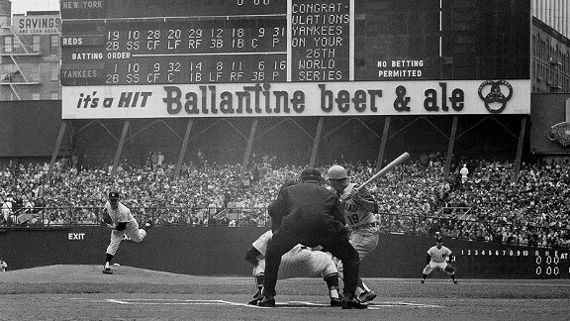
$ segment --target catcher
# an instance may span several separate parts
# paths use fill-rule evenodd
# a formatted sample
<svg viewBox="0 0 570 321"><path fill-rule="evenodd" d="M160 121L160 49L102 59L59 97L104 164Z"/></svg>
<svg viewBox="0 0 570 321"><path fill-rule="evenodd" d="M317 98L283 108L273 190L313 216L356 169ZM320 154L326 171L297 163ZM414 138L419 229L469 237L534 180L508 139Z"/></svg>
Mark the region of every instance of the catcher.
<svg viewBox="0 0 570 321"><path fill-rule="evenodd" d="M278 279L283 279L299 277L313 277L318 275L322 276L328 287L331 307L340 307L342 304L339 292L338 270L330 254L298 244L295 247L283 255L279 266ZM267 231L251 244L252 245L246 254L246 260L254 266L253 271L253 275L256 281L256 285L258 290L249 304L256 305L263 298L262 293L262 289L264 280L265 262L265 257L267 246L273 235L272 231Z"/></svg>
<svg viewBox="0 0 570 321"><path fill-rule="evenodd" d="M436 245L432 247L427 251L426 264L425 268L423 270L423 277L420 283L424 284L427 277L429 275L434 271L437 270L443 271L449 275L455 284L457 284L457 281L455 277L455 268L448 262L453 259L452 252L449 248L443 246L443 238L438 233L436 236Z"/></svg>
<svg viewBox="0 0 570 321"><path fill-rule="evenodd" d="M108 227L112 229L110 243L106 250L106 259L103 271L104 274L112 274L113 272L110 268L110 263L116 253L123 238L125 236L138 243L142 241L146 236L148 231L153 225L151 220L147 221L143 229L139 229L139 225L131 213L130 209L128 208L119 201L120 197L119 193L115 191L108 193L108 200L104 206L103 211L103 221Z"/></svg>

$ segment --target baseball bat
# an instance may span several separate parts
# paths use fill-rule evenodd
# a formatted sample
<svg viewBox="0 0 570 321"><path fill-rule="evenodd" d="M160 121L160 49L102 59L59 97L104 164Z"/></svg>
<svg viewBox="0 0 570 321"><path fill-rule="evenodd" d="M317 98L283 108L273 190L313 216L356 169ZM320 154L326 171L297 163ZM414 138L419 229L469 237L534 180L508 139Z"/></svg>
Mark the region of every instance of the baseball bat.
<svg viewBox="0 0 570 321"><path fill-rule="evenodd" d="M407 160L410 156L408 152L405 152L384 167L375 174L373 176L356 188L356 192L362 188L370 183L379 177L394 169L397 166Z"/></svg>

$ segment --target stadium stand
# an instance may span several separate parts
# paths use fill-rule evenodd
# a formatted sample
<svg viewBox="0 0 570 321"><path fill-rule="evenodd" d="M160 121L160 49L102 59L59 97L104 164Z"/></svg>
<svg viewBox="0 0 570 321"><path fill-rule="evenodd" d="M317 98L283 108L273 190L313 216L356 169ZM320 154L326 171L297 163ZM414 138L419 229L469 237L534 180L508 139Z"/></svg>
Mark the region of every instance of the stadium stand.
<svg viewBox="0 0 570 321"><path fill-rule="evenodd" d="M2 184L0 190L1 209L0 224L6 227L47 227L71 224L100 224L99 209L109 188L118 188L125 196L125 203L136 212L139 220L153 219L157 224L171 224L201 226L224 224L230 226L268 226L266 207L273 198L282 182L296 178L302 167L291 165L276 165L275 158L265 157L253 163L245 176L241 176L241 165L205 161L198 165L185 165L183 175L173 177L174 166L166 163L158 167L153 161L141 166L122 164L114 176L109 175L109 169L101 168L79 169L76 163L63 158L57 162L56 169L48 179L47 164L9 165L1 169ZM448 177L444 176L442 155L434 153L406 163L369 186L379 203L379 221L384 232L426 235L439 231L444 235L454 238L519 245L550 247L567 247L570 243L567 208L570 197L570 164L566 161L539 164L524 163L517 183L511 180L512 163L507 161L470 160L457 162ZM375 164L363 163L343 163L356 183L363 182L373 174ZM459 171L466 162L470 172L466 181L462 182Z"/></svg>

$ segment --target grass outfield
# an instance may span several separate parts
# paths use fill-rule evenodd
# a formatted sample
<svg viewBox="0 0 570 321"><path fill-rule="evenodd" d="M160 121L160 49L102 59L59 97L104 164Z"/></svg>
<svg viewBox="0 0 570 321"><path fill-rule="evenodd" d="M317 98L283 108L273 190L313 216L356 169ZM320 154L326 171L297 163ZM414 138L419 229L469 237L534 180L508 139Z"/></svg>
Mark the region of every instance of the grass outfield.
<svg viewBox="0 0 570 321"><path fill-rule="evenodd" d="M245 304L254 292L253 279L241 277L202 277L156 271L125 266L113 267L116 274L106 275L101 273L102 266L88 265L54 265L0 273L0 307L3 319L48 319L87 320L102 319L155 320L160 319L231 320L339 320L349 318L360 320L430 320L567 320L570 312L570 280L464 280L459 277L459 284L455 285L447 278L428 279L425 285L420 284L419 279L395 279L377 278L365 280L378 295L367 310L344 310L329 307L325 283L317 278L280 280L277 285L277 308L259 308Z"/></svg>

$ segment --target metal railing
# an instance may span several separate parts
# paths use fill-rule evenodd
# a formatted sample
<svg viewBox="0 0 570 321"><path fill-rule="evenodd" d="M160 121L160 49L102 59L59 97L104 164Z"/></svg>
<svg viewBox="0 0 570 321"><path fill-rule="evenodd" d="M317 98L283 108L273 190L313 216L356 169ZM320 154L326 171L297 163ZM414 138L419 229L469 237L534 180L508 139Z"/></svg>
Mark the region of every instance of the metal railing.
<svg viewBox="0 0 570 321"><path fill-rule="evenodd" d="M227 225L232 227L245 226L266 226L268 222L267 208L204 208L173 206L171 207L130 207L131 211L139 223L151 220L158 225L175 225L198 226ZM102 221L102 207L35 207L33 208L22 208L17 211L0 215L0 227L7 228L39 228L104 225Z"/></svg>
<svg viewBox="0 0 570 321"><path fill-rule="evenodd" d="M378 213L377 219L380 231L386 233L419 235L428 236L439 232L446 237L461 240L484 242L499 243L520 246L532 246L553 248L558 247L570 248L570 229L557 228L527 224L513 223L508 223L501 221L490 221L478 219L474 215L458 217L452 216L440 216L438 212L433 216L421 214L417 215L386 213Z"/></svg>
<svg viewBox="0 0 570 321"><path fill-rule="evenodd" d="M473 208L471 207L443 207L437 212L436 216L439 217L448 217L452 216L456 217L461 220L467 220L472 219L473 212Z"/></svg>
<svg viewBox="0 0 570 321"><path fill-rule="evenodd" d="M0 47L0 54L7 55L18 54L16 55L32 54L36 54L40 53L40 52L39 48L35 48L34 46L28 45L15 45L11 47Z"/></svg>
<svg viewBox="0 0 570 321"><path fill-rule="evenodd" d="M492 242L522 246L555 247L570 247L570 230L567 229L479 220L471 216L467 219L448 216L416 214L376 213L380 233L387 233L426 236L440 232L443 236L454 239L485 242ZM270 227L270 219L267 214L267 208L206 208L173 206L171 207L130 207L131 211L140 224L151 219L156 225L169 226L196 226L200 227L215 226L242 227L247 226ZM105 226L102 222L102 207L39 207L37 208L23 208L14 213L1 213L0 218L0 229L30 229L69 228L73 226Z"/></svg>

